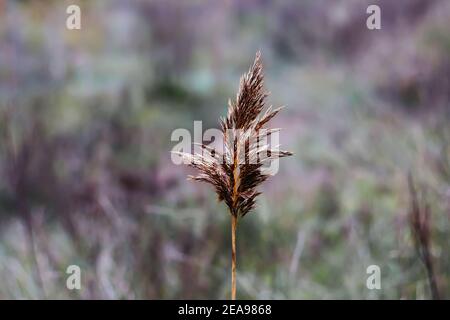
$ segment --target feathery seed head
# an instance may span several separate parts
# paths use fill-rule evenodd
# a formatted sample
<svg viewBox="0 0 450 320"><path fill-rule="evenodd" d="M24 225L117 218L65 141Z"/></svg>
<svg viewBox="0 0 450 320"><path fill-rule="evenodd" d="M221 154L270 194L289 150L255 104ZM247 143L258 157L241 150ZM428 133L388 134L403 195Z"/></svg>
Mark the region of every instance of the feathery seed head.
<svg viewBox="0 0 450 320"><path fill-rule="evenodd" d="M248 72L241 77L239 88L235 101L229 101L227 118L220 120L223 137L223 154L205 145L202 145L202 154L180 153L187 163L201 172L196 176L189 176L190 179L206 182L213 185L220 201L225 201L232 215L242 217L255 207L255 199L260 193L255 189L270 176L262 171L263 166L279 158L292 155L292 153L271 148L267 141L268 136L281 129L264 129L265 126L283 107L274 109L270 107L261 115L265 105L265 100L268 95L263 86L263 71L260 52L257 52L255 61Z"/></svg>

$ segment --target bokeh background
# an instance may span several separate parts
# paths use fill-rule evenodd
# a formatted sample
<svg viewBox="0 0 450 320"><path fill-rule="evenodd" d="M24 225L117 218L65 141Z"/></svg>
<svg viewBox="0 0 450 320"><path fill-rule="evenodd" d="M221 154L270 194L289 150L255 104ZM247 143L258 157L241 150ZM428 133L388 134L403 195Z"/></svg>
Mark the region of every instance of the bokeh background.
<svg viewBox="0 0 450 320"><path fill-rule="evenodd" d="M227 100L235 96L241 74L248 69L258 49L262 51L270 104L287 106L271 125L284 128L280 137L283 148L295 152L295 156L281 160L280 172L263 186L257 209L240 222L238 229L238 298L266 299L433 299L430 283L434 281L441 298L450 298L450 80L450 0L390 0L182 1L168 0L24 1L0 0L0 299L54 298L59 299L93 299L228 298L230 293L230 219L224 204L218 204L214 193L208 185L186 181L189 169L170 162L171 132L178 127L193 130L193 120L202 120L204 129L218 127L218 117L226 114ZM67 5L79 4L82 11L82 29L76 32L65 29ZM382 30L370 31L366 28L366 6L375 3L382 9ZM82 289L71 291L66 288L66 268L74 263L82 269ZM381 290L368 290L366 268L374 263L381 268Z"/></svg>

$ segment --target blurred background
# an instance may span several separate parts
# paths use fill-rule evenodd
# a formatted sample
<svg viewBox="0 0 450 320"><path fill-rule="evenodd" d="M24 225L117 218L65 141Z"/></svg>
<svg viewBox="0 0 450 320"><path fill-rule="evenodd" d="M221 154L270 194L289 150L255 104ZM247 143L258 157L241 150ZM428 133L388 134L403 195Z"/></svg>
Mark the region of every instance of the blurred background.
<svg viewBox="0 0 450 320"><path fill-rule="evenodd" d="M261 299L423 299L450 298L450 31L450 0L381 0L191 1L157 0L64 1L0 0L0 299L52 298L57 299L164 299L198 298L219 299L229 298L231 280L230 219L224 204L219 204L210 186L185 180L191 169L170 162L171 132L178 127L193 131L193 120L203 120L203 129L218 128L218 118L226 114L227 100L236 96L240 75L247 70L259 48L262 52L270 104L288 106L272 121L272 127L283 127L280 139L283 148L294 152L295 156L281 160L279 173L264 184L257 208L240 222L237 236L238 298ZM66 30L66 7L72 3L81 6L82 30ZM380 5L382 30L371 31L366 28L368 4ZM81 290L66 289L66 268L73 264L81 266ZM366 268L375 263L381 270L381 290L368 290Z"/></svg>

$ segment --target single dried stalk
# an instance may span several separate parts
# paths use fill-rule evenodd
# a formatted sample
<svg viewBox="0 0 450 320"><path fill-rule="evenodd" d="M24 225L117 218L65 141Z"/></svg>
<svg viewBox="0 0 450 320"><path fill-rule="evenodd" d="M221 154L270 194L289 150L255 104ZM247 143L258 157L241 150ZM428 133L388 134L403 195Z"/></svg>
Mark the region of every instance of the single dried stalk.
<svg viewBox="0 0 450 320"><path fill-rule="evenodd" d="M264 129L265 125L283 108L281 107L273 110L271 106L262 114L268 93L264 91L262 66L260 53L258 52L255 60L249 71L241 77L239 89L235 101L229 101L228 113L226 118L220 120L223 137L223 153L202 144L202 154L178 153L183 157L184 162L200 171L199 176L189 176L190 179L209 183L214 187L220 201L224 201L228 207L231 215L232 233L232 282L231 299L236 299L236 231L239 218L243 217L255 207L255 200L259 193L256 188L269 177L269 173L264 172L263 166L268 165L273 161L279 158L292 155L290 152L278 150L278 145L274 150L267 142L267 138L280 129Z"/></svg>
<svg viewBox="0 0 450 320"><path fill-rule="evenodd" d="M235 215L231 215L231 219L232 223L231 222L232 228L232 284L231 295L231 299L234 300L236 299L236 243L235 239L236 239L237 218Z"/></svg>

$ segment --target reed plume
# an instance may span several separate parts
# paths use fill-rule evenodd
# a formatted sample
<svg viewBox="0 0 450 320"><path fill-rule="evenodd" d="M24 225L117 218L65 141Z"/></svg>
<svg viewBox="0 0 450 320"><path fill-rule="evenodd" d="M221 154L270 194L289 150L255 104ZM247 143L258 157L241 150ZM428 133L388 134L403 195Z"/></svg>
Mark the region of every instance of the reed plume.
<svg viewBox="0 0 450 320"><path fill-rule="evenodd" d="M285 151L280 151L277 146L273 147L267 143L268 138L280 129L264 129L267 124L283 107L272 109L272 105L263 113L268 92L264 91L264 78L260 52L258 52L254 62L247 73L241 77L239 88L235 101L228 100L228 113L226 117L220 120L221 130L223 134L223 149L219 151L204 144L200 144L202 152L193 154L187 153L180 153L185 163L199 170L199 175L188 177L193 180L207 182L214 187L220 201L225 201L231 216L232 250L232 279L231 300L236 299L236 230L239 218L243 217L255 207L256 198L260 193L256 188L271 175L264 166L279 158L292 155L292 153Z"/></svg>

